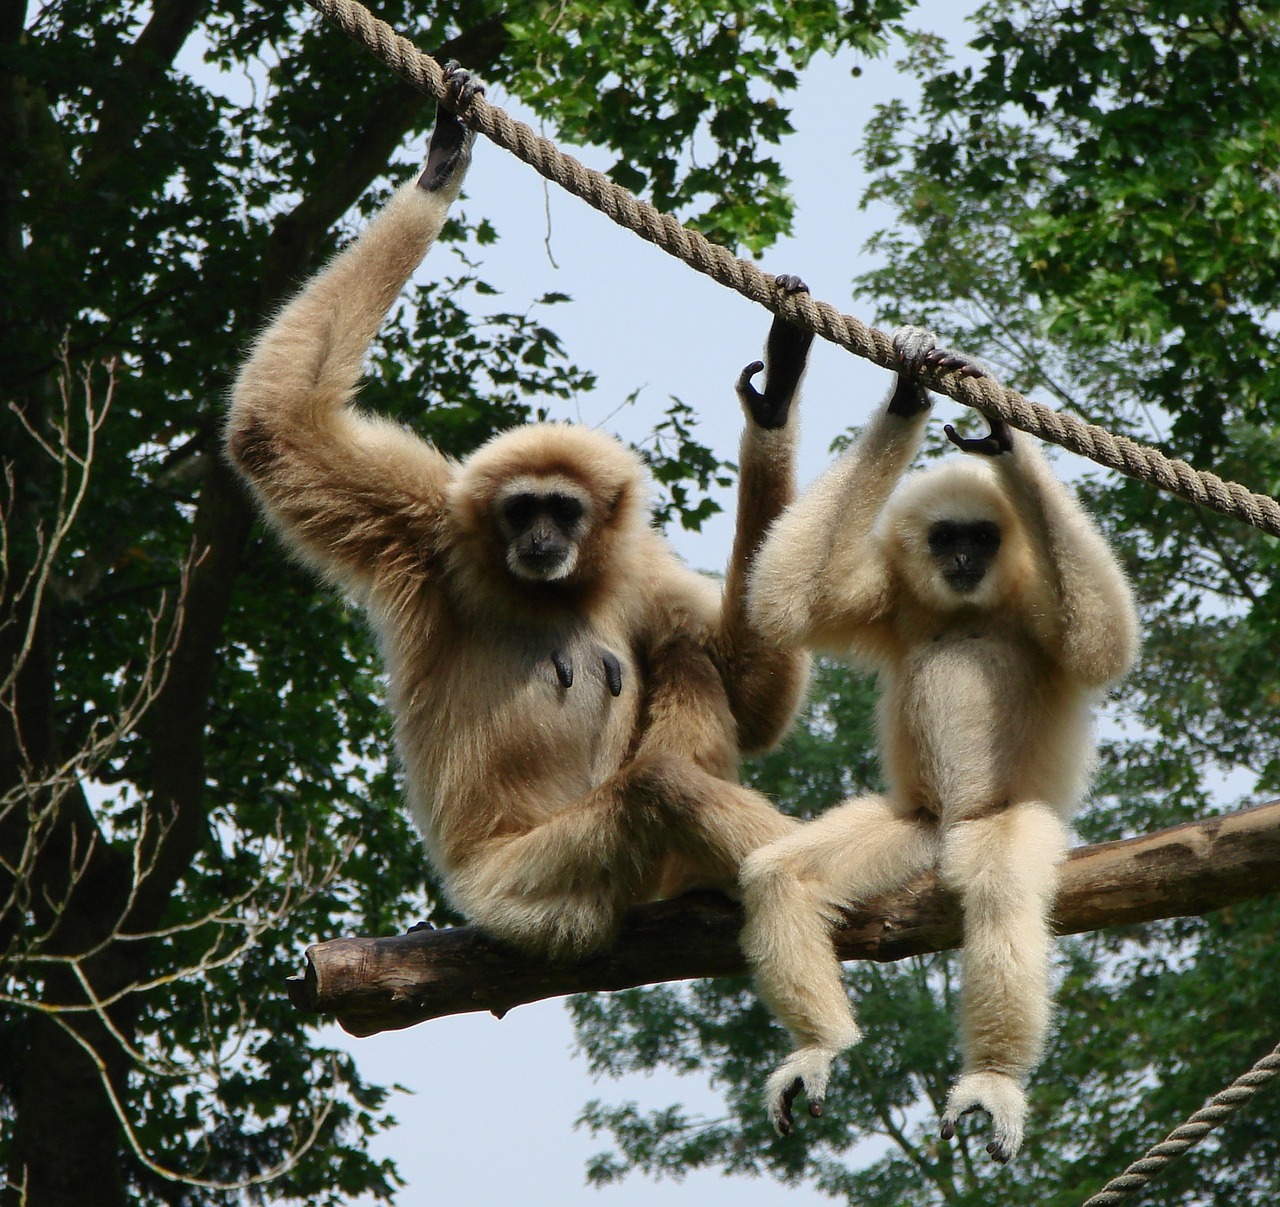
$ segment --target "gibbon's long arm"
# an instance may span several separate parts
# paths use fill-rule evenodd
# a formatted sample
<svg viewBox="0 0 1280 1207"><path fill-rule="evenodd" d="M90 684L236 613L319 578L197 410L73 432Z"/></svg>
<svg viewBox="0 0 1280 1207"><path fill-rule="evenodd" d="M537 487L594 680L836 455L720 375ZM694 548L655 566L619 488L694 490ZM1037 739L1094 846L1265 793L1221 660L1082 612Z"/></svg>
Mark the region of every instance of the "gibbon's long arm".
<svg viewBox="0 0 1280 1207"><path fill-rule="evenodd" d="M920 445L930 407L926 391L900 373L892 393L855 443L779 518L755 561L750 588L750 608L761 629L775 642L801 644L845 652L857 630L877 617L888 602L887 570L871 535L880 512Z"/></svg>
<svg viewBox="0 0 1280 1207"><path fill-rule="evenodd" d="M975 441L958 441L949 430L947 434L964 450L992 456L1006 490L1038 549L1042 569L1053 596L1032 620L1056 662L1088 688L1101 688L1126 674L1137 654L1139 625L1129 583L1112 550L1069 489L1054 474L1040 450L1028 436L1013 433L1002 421L990 421L992 433Z"/></svg>
<svg viewBox="0 0 1280 1207"><path fill-rule="evenodd" d="M782 648L763 634L746 607L748 575L769 529L795 496L795 454L798 432L795 404L814 334L775 317L768 336L765 361L747 365L735 386L747 420L740 446L736 528L732 552L726 571L720 630L716 644L730 707L738 726L738 747L748 755L775 745L792 718L807 679L809 659L801 650ZM790 293L807 291L807 287L797 276L778 276L779 287ZM763 394L752 385L751 378L762 369L766 372Z"/></svg>
<svg viewBox="0 0 1280 1207"><path fill-rule="evenodd" d="M234 386L226 438L229 455L250 480L273 521L308 559L352 587L370 588L385 574L402 581L407 558L420 562L430 550L441 510L441 492L452 471L441 453L388 420L360 414L349 405L358 385L364 353L398 295L441 231L469 162L470 136L452 114L439 109L427 165L420 180L403 186L355 242L339 255L285 307L255 345Z"/></svg>

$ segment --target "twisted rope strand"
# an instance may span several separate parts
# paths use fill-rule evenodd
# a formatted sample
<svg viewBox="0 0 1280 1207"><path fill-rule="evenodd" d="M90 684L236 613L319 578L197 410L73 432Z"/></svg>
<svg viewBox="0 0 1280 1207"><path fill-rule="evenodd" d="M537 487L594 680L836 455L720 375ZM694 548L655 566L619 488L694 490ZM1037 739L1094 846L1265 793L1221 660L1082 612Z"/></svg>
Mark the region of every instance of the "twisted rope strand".
<svg viewBox="0 0 1280 1207"><path fill-rule="evenodd" d="M1168 1163L1197 1143L1214 1128L1245 1104L1280 1072L1280 1044L1231 1085L1216 1095L1202 1108L1084 1203L1081 1207L1112 1207L1132 1192L1144 1186L1158 1175Z"/></svg>
<svg viewBox="0 0 1280 1207"><path fill-rule="evenodd" d="M741 259L633 195L478 95L460 116L466 125L509 151L544 176L641 237L727 287L881 367L892 370L898 367L889 336L806 294L787 293L776 288L774 276ZM1242 520L1272 535L1280 536L1280 502L1170 458L1158 450L1052 410L986 378L964 378L953 372L920 374L925 385L1023 431L1199 505ZM442 67L355 0L308 0L309 4L427 96L448 102Z"/></svg>

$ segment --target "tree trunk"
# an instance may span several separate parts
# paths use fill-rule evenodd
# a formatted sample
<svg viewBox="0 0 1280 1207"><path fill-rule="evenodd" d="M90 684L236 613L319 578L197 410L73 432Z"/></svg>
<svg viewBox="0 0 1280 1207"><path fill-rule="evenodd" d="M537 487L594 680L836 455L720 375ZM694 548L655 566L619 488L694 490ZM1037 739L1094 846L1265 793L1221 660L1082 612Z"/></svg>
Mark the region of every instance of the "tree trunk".
<svg viewBox="0 0 1280 1207"><path fill-rule="evenodd" d="M470 927L414 930L392 938L341 938L308 947L305 972L287 981L291 999L299 1010L333 1015L350 1034L363 1036L453 1014L486 1009L500 1016L514 1005L577 992L622 989L655 982L744 973L746 966L737 945L741 908L718 894L702 893L631 910L618 941L609 951L578 964L553 965L505 947ZM1148 836L1073 850L1062 870L1054 914L1056 933L1068 934L1163 918L1196 915L1280 890L1280 800L1256 808L1167 829ZM841 958L887 961L957 947L962 941L962 915L956 898L930 873L865 909L850 909L833 939Z"/></svg>

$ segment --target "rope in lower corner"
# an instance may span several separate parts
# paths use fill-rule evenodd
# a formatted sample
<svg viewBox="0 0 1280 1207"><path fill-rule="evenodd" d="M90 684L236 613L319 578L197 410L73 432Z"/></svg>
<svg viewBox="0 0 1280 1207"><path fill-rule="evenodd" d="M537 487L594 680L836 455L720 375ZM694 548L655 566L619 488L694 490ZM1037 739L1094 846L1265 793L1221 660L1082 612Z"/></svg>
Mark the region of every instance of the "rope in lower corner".
<svg viewBox="0 0 1280 1207"><path fill-rule="evenodd" d="M637 198L599 172L589 168L478 95L460 116L461 120L606 216L721 284L885 369L897 368L890 337L808 294L789 294L775 287L775 278ZM951 373L921 373L923 384L968 406L997 417L1016 428L1196 504L1243 521L1274 536L1280 536L1280 502L1169 457L1158 450L1036 403L988 378L973 378ZM442 67L355 0L308 0L309 4L422 93L439 101L448 99Z"/></svg>
<svg viewBox="0 0 1280 1207"><path fill-rule="evenodd" d="M1280 1073L1280 1044L1228 1087L1216 1095L1203 1107L1119 1175L1083 1203L1081 1207L1112 1207L1128 1195L1149 1183L1174 1159L1196 1144L1243 1105Z"/></svg>

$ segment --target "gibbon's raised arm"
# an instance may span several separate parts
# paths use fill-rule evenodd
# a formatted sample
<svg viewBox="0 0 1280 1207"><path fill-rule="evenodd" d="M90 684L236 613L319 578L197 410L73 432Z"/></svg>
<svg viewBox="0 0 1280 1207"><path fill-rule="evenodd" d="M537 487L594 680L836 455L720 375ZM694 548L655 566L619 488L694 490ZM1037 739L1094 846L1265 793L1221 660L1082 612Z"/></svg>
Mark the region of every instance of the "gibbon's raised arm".
<svg viewBox="0 0 1280 1207"><path fill-rule="evenodd" d="M808 654L770 642L756 624L746 605L748 576L771 525L795 496L795 454L798 432L795 404L814 334L775 317L767 339L765 359L746 366L735 388L747 420L740 445L736 530L731 555L726 571L720 630L716 644L731 709L738 726L738 743L742 752L749 754L774 746L790 723L807 679ZM788 293L807 292L807 286L797 276L778 276L778 286ZM763 394L752 385L751 378L763 369L766 373Z"/></svg>
<svg viewBox="0 0 1280 1207"><path fill-rule="evenodd" d="M775 642L845 651L857 629L875 619L888 602L889 580L882 556L871 536L883 507L920 445L931 404L926 390L901 372L890 395L854 444L779 518L755 561L748 604L760 628Z"/></svg>
<svg viewBox="0 0 1280 1207"><path fill-rule="evenodd" d="M1063 668L1089 687L1100 688L1125 675L1137 655L1139 626L1129 584L1112 550L1069 489L1055 475L1032 438L1015 434L997 420L992 426L992 437L1006 447L994 457L995 467L1042 556L1044 573L1056 597L1043 615L1034 619L1050 627L1041 637L1052 644L1050 653Z"/></svg>
<svg viewBox="0 0 1280 1207"><path fill-rule="evenodd" d="M438 451L389 420L361 414L349 405L358 385L364 354L402 288L440 233L469 164L471 136L452 114L439 108L426 166L418 181L402 186L356 241L329 264L280 313L255 344L235 383L226 437L228 452L259 494L271 519L311 562L353 587L375 586L379 572L428 554L439 519L443 488L452 473L448 462ZM450 77L456 95L470 95L478 88L462 71Z"/></svg>

